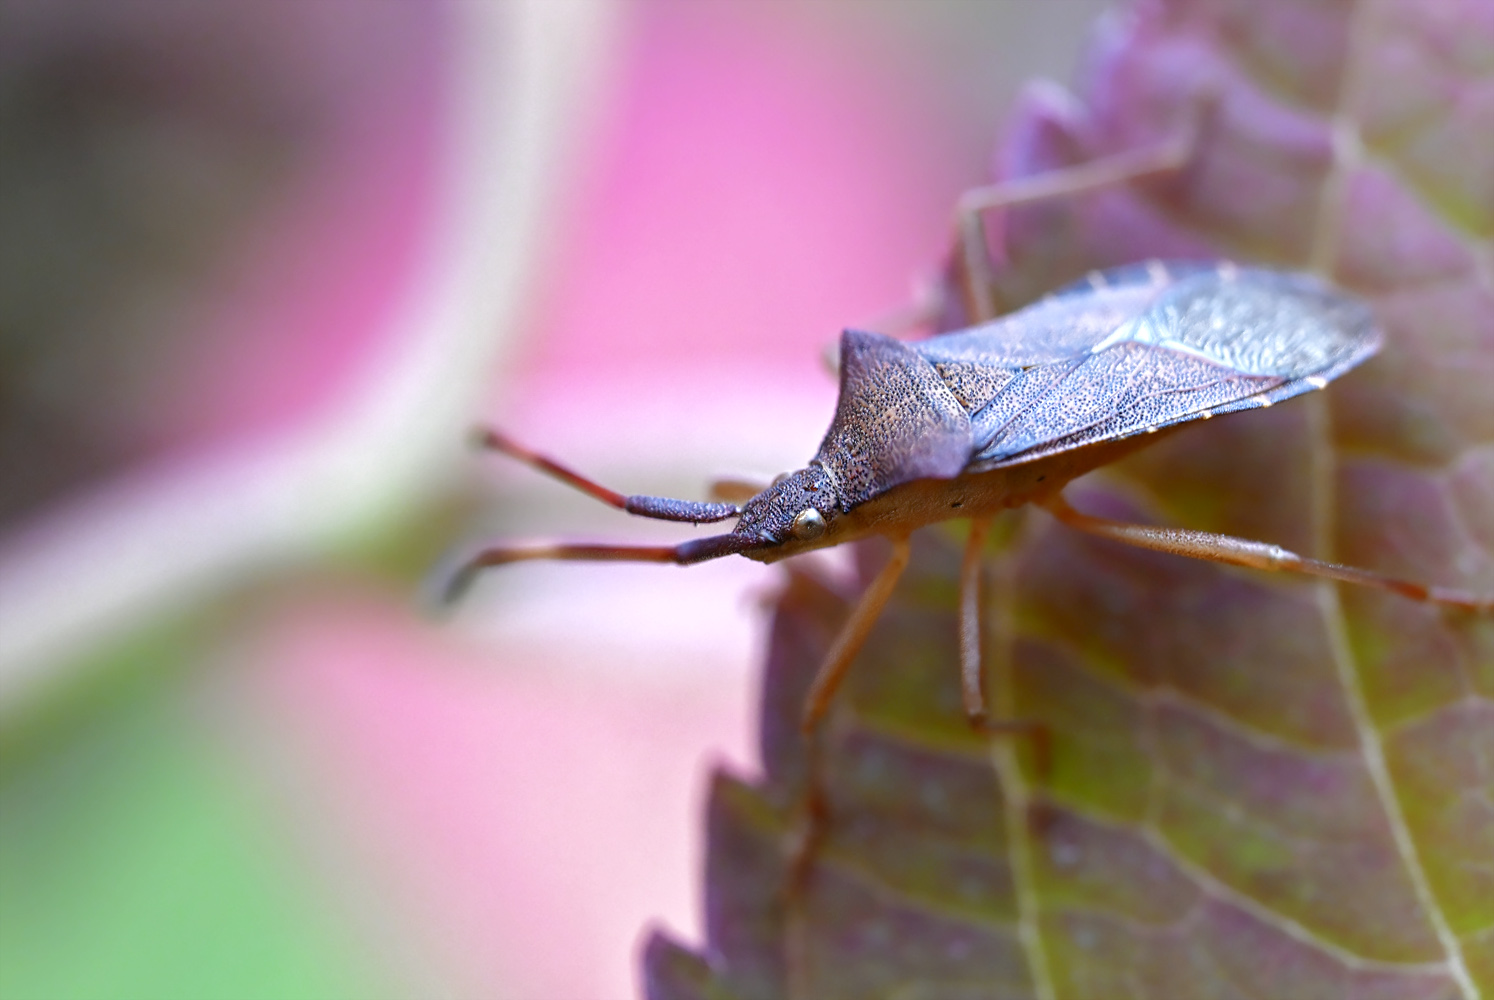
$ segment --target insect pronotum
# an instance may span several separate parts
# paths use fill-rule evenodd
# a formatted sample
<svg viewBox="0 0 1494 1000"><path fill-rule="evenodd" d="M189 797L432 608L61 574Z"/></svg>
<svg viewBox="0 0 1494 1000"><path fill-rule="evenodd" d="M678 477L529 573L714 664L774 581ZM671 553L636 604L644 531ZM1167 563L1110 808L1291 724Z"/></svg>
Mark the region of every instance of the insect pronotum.
<svg viewBox="0 0 1494 1000"><path fill-rule="evenodd" d="M1036 503L1073 528L1134 546L1261 570L1291 572L1388 590L1408 598L1487 614L1494 606L1489 597L1307 558L1271 544L1201 531L1123 523L1083 514L1065 502L1061 490L1073 479L1198 420L1268 406L1326 385L1377 352L1381 336L1367 304L1309 275L1210 263L1150 261L1093 274L1015 313L913 343L848 329L840 341L840 393L834 418L814 458L739 504L619 494L489 429L478 440L620 509L639 516L698 524L737 519L732 531L671 546L600 544L502 544L481 549L463 562L447 584L446 597L453 601L483 568L532 559L662 562L686 565L735 554L766 563L877 534L892 540L892 555L858 601L820 666L801 721L810 742L834 694L908 562L910 533L934 522L964 518L972 523L960 580L960 658L964 708L974 723L987 725L979 659L980 557L991 517L1005 509ZM1184 139L1020 183L969 192L960 202L960 246L968 308L978 318L992 311L981 211L1176 169L1186 161L1191 140Z"/></svg>

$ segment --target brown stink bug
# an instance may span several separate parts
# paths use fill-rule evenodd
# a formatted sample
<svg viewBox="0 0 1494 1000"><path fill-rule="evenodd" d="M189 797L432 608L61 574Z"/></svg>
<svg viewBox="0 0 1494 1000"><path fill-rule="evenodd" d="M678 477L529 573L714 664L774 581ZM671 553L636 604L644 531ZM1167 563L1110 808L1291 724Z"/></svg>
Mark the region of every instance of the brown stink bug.
<svg viewBox="0 0 1494 1000"><path fill-rule="evenodd" d="M1143 548L1263 570L1287 571L1384 589L1409 598L1488 614L1490 598L1308 558L1271 544L1201 531L1123 523L1079 513L1062 498L1068 482L1198 420L1274 404L1325 385L1376 353L1381 338L1368 305L1310 275L1211 263L1151 261L1100 272L1005 317L912 343L873 333L845 331L840 343L840 389L836 414L814 458L739 504L620 495L490 430L478 440L631 514L698 524L737 519L732 531L667 547L599 544L506 544L485 548L463 560L444 588L451 601L486 567L533 559L632 561L690 564L735 554L766 563L873 535L892 540L892 557L863 593L823 661L804 709L803 728L811 738L845 672L873 626L908 560L910 532L935 522L968 518L972 524L960 581L961 676L965 709L974 722L986 722L979 655L980 558L991 518L1002 510L1035 502L1073 528ZM1188 158L1189 139L1021 183L971 192L960 203L960 266L970 315L989 316L989 267L979 213L992 208L1175 169Z"/></svg>

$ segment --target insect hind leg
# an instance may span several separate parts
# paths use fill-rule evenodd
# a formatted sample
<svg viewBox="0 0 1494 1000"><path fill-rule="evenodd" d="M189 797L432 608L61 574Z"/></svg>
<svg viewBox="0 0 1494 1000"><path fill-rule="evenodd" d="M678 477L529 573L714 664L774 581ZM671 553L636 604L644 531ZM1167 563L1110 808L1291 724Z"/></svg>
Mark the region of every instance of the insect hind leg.
<svg viewBox="0 0 1494 1000"><path fill-rule="evenodd" d="M994 289L996 267L986 235L985 214L1018 205L1074 196L1143 179L1178 172L1194 160L1205 123L1217 103L1217 95L1209 90L1196 98L1176 134L1160 142L1104 156L1088 162L1025 177L1011 179L965 191L956 204L956 251L966 308L972 321L979 323L995 318L997 311Z"/></svg>
<svg viewBox="0 0 1494 1000"><path fill-rule="evenodd" d="M1411 599L1481 614L1494 614L1494 596L1457 588L1440 587L1402 579L1359 568L1304 557L1278 546L1232 536L1188 529L1159 527L1120 522L1081 513L1060 497L1054 497L1043 505L1062 522L1088 533L1138 547L1204 560L1268 571L1288 572L1376 588Z"/></svg>
<svg viewBox="0 0 1494 1000"><path fill-rule="evenodd" d="M1182 137L1153 146L1130 150L1051 172L966 190L957 203L958 249L967 310L977 324L994 318L998 311L993 290L997 265L992 259L985 229L985 214L1003 208L1076 195L1182 169L1192 157L1194 144L1191 130Z"/></svg>

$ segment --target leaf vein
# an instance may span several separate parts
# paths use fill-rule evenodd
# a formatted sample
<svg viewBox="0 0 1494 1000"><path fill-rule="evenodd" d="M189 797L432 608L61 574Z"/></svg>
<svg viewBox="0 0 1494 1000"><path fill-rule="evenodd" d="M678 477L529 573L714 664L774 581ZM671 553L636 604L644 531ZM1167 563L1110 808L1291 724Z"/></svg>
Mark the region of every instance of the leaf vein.
<svg viewBox="0 0 1494 1000"><path fill-rule="evenodd" d="M1449 970L1465 1000L1479 1000L1481 994L1469 971L1461 947L1435 897L1396 791L1361 681L1359 666L1349 641L1347 623L1336 585L1325 581L1315 586L1332 659L1371 781L1399 855L1407 871L1415 894L1447 958ZM1346 177L1362 160L1363 146L1359 136L1358 116L1365 99L1378 12L1374 0L1358 0L1350 11L1349 42L1335 114L1334 162L1326 180L1311 252L1313 269L1330 278L1335 270ZM1332 559L1332 541L1336 536L1336 466L1328 407L1318 398L1309 402L1310 471L1315 556Z"/></svg>

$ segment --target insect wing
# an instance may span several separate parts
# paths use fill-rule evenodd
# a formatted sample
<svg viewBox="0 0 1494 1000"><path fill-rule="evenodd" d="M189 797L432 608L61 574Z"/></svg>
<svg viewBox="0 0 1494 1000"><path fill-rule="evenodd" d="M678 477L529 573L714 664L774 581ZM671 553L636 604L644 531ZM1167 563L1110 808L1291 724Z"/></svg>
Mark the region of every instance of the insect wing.
<svg viewBox="0 0 1494 1000"><path fill-rule="evenodd" d="M963 366L1017 370L1083 357L1122 326L1148 311L1155 303L1161 289L1146 285L1136 285L1078 294L1059 293L996 320L964 330L941 334L912 345L944 375L944 370Z"/></svg>
<svg viewBox="0 0 1494 1000"><path fill-rule="evenodd" d="M926 341L918 347L971 411L974 472L1033 460L1062 451L1236 410L1263 406L1324 385L1373 354L1380 344L1368 306L1306 275L1153 262L1099 274L996 323Z"/></svg>
<svg viewBox="0 0 1494 1000"><path fill-rule="evenodd" d="M1097 355L1113 344L1132 342L1162 347L1198 357L1243 374L1296 380L1338 369L1346 360L1351 367L1371 355L1379 347L1379 335L1367 305L1307 275L1257 270L1242 271L1232 268L1197 274L1173 283L1159 295L1154 306L1092 349Z"/></svg>
<svg viewBox="0 0 1494 1000"><path fill-rule="evenodd" d="M1037 401L1013 414L1000 408L978 423L983 436L971 459L985 469L1027 461L1063 450L1158 429L1187 419L1198 419L1211 410L1257 397L1286 383L1280 378L1241 375L1202 359L1142 344L1120 343L1080 362L1051 368L1064 369ZM1027 374L1028 381L1046 373L1039 369Z"/></svg>

